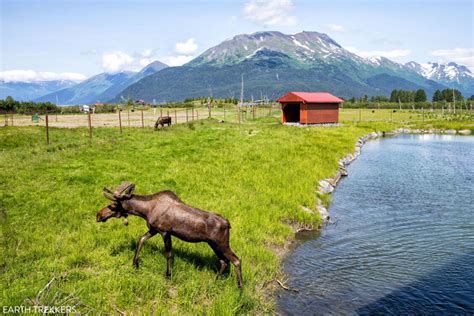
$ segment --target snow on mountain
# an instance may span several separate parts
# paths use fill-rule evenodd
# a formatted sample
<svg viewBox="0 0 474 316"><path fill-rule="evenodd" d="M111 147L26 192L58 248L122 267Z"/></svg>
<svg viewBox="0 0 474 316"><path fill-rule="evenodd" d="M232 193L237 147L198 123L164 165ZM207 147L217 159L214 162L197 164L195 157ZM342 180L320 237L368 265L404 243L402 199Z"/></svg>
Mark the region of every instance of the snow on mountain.
<svg viewBox="0 0 474 316"><path fill-rule="evenodd" d="M328 64L333 60L345 60L350 59L359 63L368 63L368 61L344 49L340 45L325 34L316 32L302 32L292 35L288 35L275 31L267 31L250 34L238 35L230 39L226 40L218 45L207 50L202 54L187 64L187 66L199 66L205 64L215 66L231 65L239 63L254 56L258 52L264 48L267 50L282 53L297 61L300 66L304 67L313 64L315 60L322 60Z"/></svg>
<svg viewBox="0 0 474 316"><path fill-rule="evenodd" d="M444 63L435 63L429 62L420 64L412 61L405 64L406 67L416 72L426 78L443 84L449 87L459 89L464 95L472 95L474 92L474 75L466 66L460 65L454 62Z"/></svg>
<svg viewBox="0 0 474 316"><path fill-rule="evenodd" d="M436 80L451 81L455 81L459 82L463 78L474 78L474 74L466 67L452 62L446 64L438 63L431 63L431 62L419 64L413 61L404 65L414 70L423 76L429 79Z"/></svg>

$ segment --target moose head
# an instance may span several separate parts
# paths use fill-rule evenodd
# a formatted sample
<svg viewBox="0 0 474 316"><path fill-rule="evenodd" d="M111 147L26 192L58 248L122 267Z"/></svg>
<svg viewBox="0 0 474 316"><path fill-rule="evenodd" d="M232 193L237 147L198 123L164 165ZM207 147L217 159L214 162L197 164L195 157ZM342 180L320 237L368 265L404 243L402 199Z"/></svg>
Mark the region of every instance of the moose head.
<svg viewBox="0 0 474 316"><path fill-rule="evenodd" d="M112 203L102 209L98 212L96 216L97 222L106 222L109 218L116 217L116 218L125 217L125 219L128 215L127 211L123 208L122 203L123 201L128 200L133 196L133 192L135 188L135 184L128 182L124 182L113 192L104 186L103 191L104 196L112 202ZM124 224L126 225L129 223L125 220Z"/></svg>

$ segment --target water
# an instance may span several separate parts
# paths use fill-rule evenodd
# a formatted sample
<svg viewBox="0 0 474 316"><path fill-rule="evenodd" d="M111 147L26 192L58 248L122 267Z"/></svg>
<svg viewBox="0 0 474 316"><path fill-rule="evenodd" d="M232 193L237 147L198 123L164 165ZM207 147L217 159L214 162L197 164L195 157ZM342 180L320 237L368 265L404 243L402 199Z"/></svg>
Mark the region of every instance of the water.
<svg viewBox="0 0 474 316"><path fill-rule="evenodd" d="M330 212L334 223L326 226L318 238L306 241L291 254L284 264L284 268L289 277L288 286L299 289L299 293L279 291L279 309L281 313L294 315L389 314L474 314L474 137L438 135L411 135L371 141L364 146L362 155L349 168L349 176L341 182L333 194Z"/></svg>

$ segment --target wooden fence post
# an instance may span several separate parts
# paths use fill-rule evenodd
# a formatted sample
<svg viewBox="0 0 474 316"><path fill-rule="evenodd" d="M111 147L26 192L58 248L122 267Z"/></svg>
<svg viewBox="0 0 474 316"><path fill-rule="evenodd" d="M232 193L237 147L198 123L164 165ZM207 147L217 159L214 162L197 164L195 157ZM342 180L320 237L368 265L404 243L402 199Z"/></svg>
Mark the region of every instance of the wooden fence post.
<svg viewBox="0 0 474 316"><path fill-rule="evenodd" d="M124 133L122 132L122 128L121 113L121 109L118 109L119 119L120 134Z"/></svg>
<svg viewBox="0 0 474 316"><path fill-rule="evenodd" d="M175 124L177 124L178 123L177 118L177 111L175 108L174 112L175 120Z"/></svg>
<svg viewBox="0 0 474 316"><path fill-rule="evenodd" d="M130 127L130 111L128 108L127 112L128 116L128 127Z"/></svg>
<svg viewBox="0 0 474 316"><path fill-rule="evenodd" d="M193 122L194 118L194 106L193 106L191 111L192 113L191 118L193 119L191 119Z"/></svg>
<svg viewBox="0 0 474 316"><path fill-rule="evenodd" d="M240 106L237 106L237 111L238 123L241 124L240 110Z"/></svg>
<svg viewBox="0 0 474 316"><path fill-rule="evenodd" d="M188 122L188 108L186 108L186 122Z"/></svg>
<svg viewBox="0 0 474 316"><path fill-rule="evenodd" d="M49 126L48 111L46 110L45 116L46 132L46 143L48 146L50 142L49 141Z"/></svg>
<svg viewBox="0 0 474 316"><path fill-rule="evenodd" d="M142 124L142 128L144 128L144 117L143 108L141 111L141 118Z"/></svg>
<svg viewBox="0 0 474 316"><path fill-rule="evenodd" d="M223 118L225 122L226 116L226 109L224 104L223 109Z"/></svg>
<svg viewBox="0 0 474 316"><path fill-rule="evenodd" d="M211 108L211 104L209 104L208 109L208 118L211 118L212 117Z"/></svg>
<svg viewBox="0 0 474 316"><path fill-rule="evenodd" d="M89 141L91 145L92 143L92 129L91 118L91 114L89 110L88 115L88 119L89 135Z"/></svg>
<svg viewBox="0 0 474 316"><path fill-rule="evenodd" d="M4 115L4 122L5 126L8 126L8 117L6 112Z"/></svg>

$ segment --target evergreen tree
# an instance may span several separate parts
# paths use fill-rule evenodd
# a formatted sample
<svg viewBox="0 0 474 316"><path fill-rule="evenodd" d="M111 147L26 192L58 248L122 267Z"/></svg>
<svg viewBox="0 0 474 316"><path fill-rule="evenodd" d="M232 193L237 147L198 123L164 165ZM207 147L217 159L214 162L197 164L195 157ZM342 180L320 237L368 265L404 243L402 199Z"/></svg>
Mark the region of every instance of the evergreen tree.
<svg viewBox="0 0 474 316"><path fill-rule="evenodd" d="M436 90L434 94L433 93L432 101L435 102L442 101L442 95L440 90L438 90L440 89Z"/></svg>
<svg viewBox="0 0 474 316"><path fill-rule="evenodd" d="M422 89L418 89L415 94L415 102L426 102L427 100L427 96L424 90Z"/></svg>
<svg viewBox="0 0 474 316"><path fill-rule="evenodd" d="M393 90L392 91L390 97L390 102L398 102L399 94L399 92L395 89Z"/></svg>

